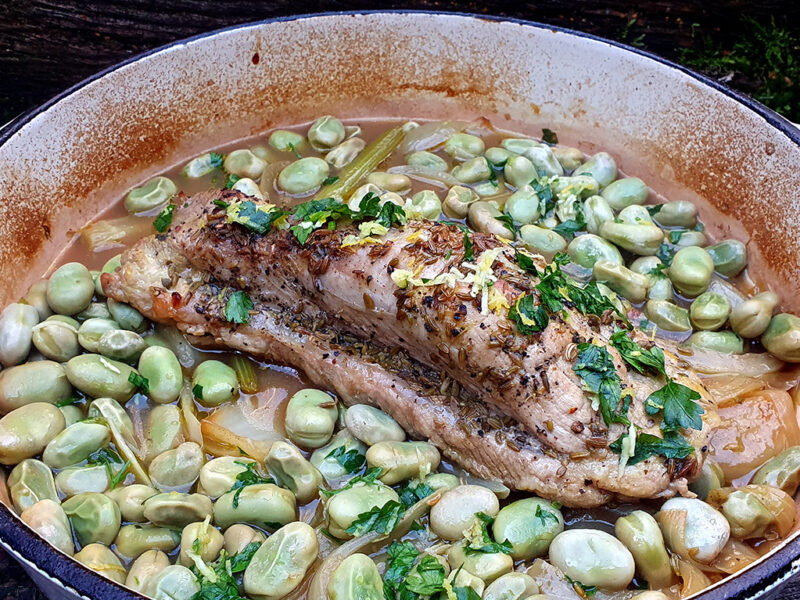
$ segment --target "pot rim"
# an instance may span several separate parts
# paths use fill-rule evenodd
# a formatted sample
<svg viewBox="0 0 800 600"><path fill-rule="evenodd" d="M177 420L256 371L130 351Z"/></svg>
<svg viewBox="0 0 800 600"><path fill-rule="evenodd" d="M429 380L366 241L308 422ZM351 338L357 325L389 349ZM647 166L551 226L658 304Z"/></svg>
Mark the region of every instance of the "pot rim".
<svg viewBox="0 0 800 600"><path fill-rule="evenodd" d="M133 56L93 74L39 105L22 113L0 128L0 147L38 116L68 97L110 73L148 57L179 46L227 32L273 24L323 17L393 14L404 15L428 15L436 17L458 17L498 23L511 23L586 39L608 45L653 61L663 66L680 72L745 106L800 147L800 129L790 121L756 100L737 91L714 79L652 53L618 41L563 27L519 18L451 11L407 9L386 9L318 12L276 17L233 25L173 41ZM116 597L122 600L146 600L145 596L102 576L75 560L63 560L66 555L48 543L26 525L10 507L0 501L0 545L46 578L88 600L87 596ZM721 600L725 599L748 600L769 592L800 572L800 531L735 576L731 576L690 597L706 600Z"/></svg>

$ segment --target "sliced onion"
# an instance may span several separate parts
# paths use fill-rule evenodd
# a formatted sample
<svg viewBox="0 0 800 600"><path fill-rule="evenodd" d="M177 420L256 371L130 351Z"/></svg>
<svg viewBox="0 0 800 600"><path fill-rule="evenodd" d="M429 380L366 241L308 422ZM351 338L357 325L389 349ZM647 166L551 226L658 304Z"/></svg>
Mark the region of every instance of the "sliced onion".
<svg viewBox="0 0 800 600"><path fill-rule="evenodd" d="M449 139L452 135L462 132L470 126L471 122L461 121L437 121L435 122L424 123L417 127L408 131L403 142L398 146L397 151L404 156L410 152L429 150L441 145Z"/></svg>
<svg viewBox="0 0 800 600"><path fill-rule="evenodd" d="M755 377L779 371L784 363L767 353L749 353L738 355L725 354L707 350L694 350L693 354L689 355L680 354L681 358L692 366L698 373L710 374L730 373Z"/></svg>
<svg viewBox="0 0 800 600"><path fill-rule="evenodd" d="M344 543L332 552L320 563L308 592L307 600L328 600L327 588L332 575L341 563L350 555L361 552L367 554L371 553L390 542L399 539L409 532L414 521L428 513L430 509L441 498L441 492L437 491L433 494L411 506L407 509L395 528L389 534L381 534L374 531L352 539Z"/></svg>
<svg viewBox="0 0 800 600"><path fill-rule="evenodd" d="M706 574L695 565L688 561L681 558L677 555L673 554L670 559L674 570L682 580L682 584L680 597L684 598L702 590L711 585L711 581Z"/></svg>
<svg viewBox="0 0 800 600"><path fill-rule="evenodd" d="M284 168L290 164L290 161L279 161L268 164L262 173L259 185L259 188L267 201L270 201L270 195L274 196L276 192L275 182L279 174Z"/></svg>
<svg viewBox="0 0 800 600"><path fill-rule="evenodd" d="M193 395L189 382L185 381L180 394L179 404L181 412L184 437L189 441L197 443L201 448L205 446L203 437L201 424L196 415Z"/></svg>
<svg viewBox="0 0 800 600"><path fill-rule="evenodd" d="M152 219L132 216L127 216L115 219L98 221L85 226L80 230L81 236L91 252L99 252L128 246L132 243L153 232Z"/></svg>
<svg viewBox="0 0 800 600"><path fill-rule="evenodd" d="M711 564L710 567L716 571L728 574L734 573L746 567L760 557L755 550L745 543L734 539L730 539Z"/></svg>
<svg viewBox="0 0 800 600"><path fill-rule="evenodd" d="M176 356L180 364L185 368L191 368L200 362L202 358L202 354L188 342L183 333L173 326L157 325L155 329L155 337L164 343Z"/></svg>
<svg viewBox="0 0 800 600"><path fill-rule="evenodd" d="M438 186L446 189L452 186L464 184L445 171L441 171L419 166L403 165L391 167L386 172L406 175L410 178L425 183Z"/></svg>

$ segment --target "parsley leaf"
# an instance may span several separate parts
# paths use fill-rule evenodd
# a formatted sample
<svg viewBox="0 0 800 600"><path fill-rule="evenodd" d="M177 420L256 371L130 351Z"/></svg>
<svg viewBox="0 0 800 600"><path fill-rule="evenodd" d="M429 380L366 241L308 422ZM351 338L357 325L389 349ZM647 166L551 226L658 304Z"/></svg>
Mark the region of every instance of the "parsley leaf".
<svg viewBox="0 0 800 600"><path fill-rule="evenodd" d="M366 485L374 484L376 480L380 475L383 469L379 467L374 467L369 469L362 475L351 478L346 485L338 489L332 490L320 489L320 494L324 496L329 497L345 490L350 489L357 483L362 483Z"/></svg>
<svg viewBox="0 0 800 600"><path fill-rule="evenodd" d="M365 455L362 454L355 448L347 450L345 445L342 445L330 452L325 458L334 458L340 466L344 468L346 472L351 473L357 472L365 464L366 460Z"/></svg>
<svg viewBox="0 0 800 600"><path fill-rule="evenodd" d="M122 458L115 451L108 447L104 447L91 454L87 459L87 465L100 466L104 466L109 477L111 490L116 488L125 478L131 463L127 460L123 462Z"/></svg>
<svg viewBox="0 0 800 600"><path fill-rule="evenodd" d="M547 215L555 206L554 194L550 185L545 178L540 180L534 180L531 185L540 202L540 207L539 214L543 216Z"/></svg>
<svg viewBox="0 0 800 600"><path fill-rule="evenodd" d="M233 574L243 571L250 562L255 551L252 547L256 542L247 546L239 553L229 559L227 552L223 550L218 559L212 563L208 564L209 569L214 573L213 579L209 579L206 573L201 572L194 564L191 568L192 573L196 576L200 586L200 591L193 596L191 600L245 600L239 593L239 587Z"/></svg>
<svg viewBox="0 0 800 600"><path fill-rule="evenodd" d="M324 198L303 203L297 206L292 216L296 224L289 229L300 243L304 244L311 233L325 225L329 225L342 218L350 218L354 215L347 205L333 198Z"/></svg>
<svg viewBox="0 0 800 600"><path fill-rule="evenodd" d="M649 205L645 207L647 210L650 216L652 217L658 214L661 210L664 205L662 204L658 204L654 205Z"/></svg>
<svg viewBox="0 0 800 600"><path fill-rule="evenodd" d="M173 204L169 204L163 208L153 222L154 229L160 233L165 232L171 224L173 218L173 214L177 206Z"/></svg>
<svg viewBox="0 0 800 600"><path fill-rule="evenodd" d="M512 240L516 240L516 230L513 219L510 214L506 213L503 214L494 218L504 224L509 231L512 237Z"/></svg>
<svg viewBox="0 0 800 600"><path fill-rule="evenodd" d="M642 347L630 338L625 330L617 328L610 339L611 344L618 350L625 361L628 364L641 374L645 374L645 369L649 368L661 375L666 376L664 355L661 349L655 346L648 350Z"/></svg>
<svg viewBox="0 0 800 600"><path fill-rule="evenodd" d="M548 128L542 128L542 141L549 145L553 145L558 144L558 137L556 133Z"/></svg>
<svg viewBox="0 0 800 600"><path fill-rule="evenodd" d="M300 152L296 149L293 143L288 143L288 147L290 148L291 152L293 152L298 159L302 158L302 156Z"/></svg>
<svg viewBox="0 0 800 600"><path fill-rule="evenodd" d="M669 244L663 242L659 247L657 251L656 255L662 262L667 267L671 265L675 252L675 250L671 248Z"/></svg>
<svg viewBox="0 0 800 600"><path fill-rule="evenodd" d="M515 257L517 263L524 271L537 277L541 276L533 261L532 257L526 254L522 253L517 250Z"/></svg>
<svg viewBox="0 0 800 600"><path fill-rule="evenodd" d="M332 184L339 180L339 176L329 176L324 179L322 183L323 186Z"/></svg>
<svg viewBox="0 0 800 600"><path fill-rule="evenodd" d="M395 529L403 514L404 510L402 505L398 501L391 500L380 507L374 507L369 511L360 514L346 530L346 532L352 535L357 536L373 531L383 534L389 533Z"/></svg>
<svg viewBox="0 0 800 600"><path fill-rule="evenodd" d="M85 399L80 396L70 396L72 397L56 402L55 407L63 407L75 404Z"/></svg>
<svg viewBox="0 0 800 600"><path fill-rule="evenodd" d="M395 594L400 588L401 583L410 571L419 553L415 546L410 542L402 542L394 541L389 547L387 551L388 557L386 564L386 570L384 574L384 595L387 600L395 600Z"/></svg>
<svg viewBox="0 0 800 600"><path fill-rule="evenodd" d="M203 388L200 384L196 384L192 389L193 396L200 400L203 400Z"/></svg>
<svg viewBox="0 0 800 600"><path fill-rule="evenodd" d="M621 381L616 372L611 355L606 348L587 343L580 343L578 347L578 355L572 369L583 381L586 388L596 395L598 401L601 414L606 425L614 423L631 424L627 417L630 400L630 396L621 397Z"/></svg>
<svg viewBox="0 0 800 600"><path fill-rule="evenodd" d="M459 587L454 587L453 590L457 600L480 600L480 597L477 593L472 587L467 587L461 586Z"/></svg>
<svg viewBox="0 0 800 600"><path fill-rule="evenodd" d="M381 225L389 229L394 224L404 225L406 222L406 216L405 211L402 206L387 201L380 209L376 221ZM358 218L359 214L355 217Z"/></svg>
<svg viewBox="0 0 800 600"><path fill-rule="evenodd" d="M544 330L549 322L549 316L542 305L535 305L533 296L529 294L522 294L510 308L508 312L508 318L514 322L518 331L526 336Z"/></svg>
<svg viewBox="0 0 800 600"><path fill-rule="evenodd" d="M701 416L705 411L696 401L701 398L699 393L688 387L670 380L665 386L651 394L645 401L645 407L647 414L652 415L663 413L663 420L661 426L662 431L676 431L680 428L702 430L702 420Z"/></svg>
<svg viewBox="0 0 800 600"><path fill-rule="evenodd" d="M236 182L242 178L240 176L232 173L227 175L226 181L224 185L224 189L228 189L228 190L232 189Z"/></svg>
<svg viewBox="0 0 800 600"><path fill-rule="evenodd" d="M473 261L475 257L474 254L474 247L469 233L466 230L463 234L463 238L464 254L463 260L468 261Z"/></svg>
<svg viewBox="0 0 800 600"><path fill-rule="evenodd" d="M399 492L400 500L404 507L408 508L417 502L429 496L434 493L433 488L426 484L421 482L408 482Z"/></svg>
<svg viewBox="0 0 800 600"><path fill-rule="evenodd" d="M230 562L230 569L231 573L236 573L244 571L251 561L255 553L261 545L261 542L251 542L244 547L240 552L233 556Z"/></svg>
<svg viewBox="0 0 800 600"><path fill-rule="evenodd" d="M480 553L499 553L510 554L512 551L511 543L507 540L500 543L493 541L488 532L488 527L493 523L494 519L488 515L479 511L476 515L480 522L480 529L481 545L476 547L476 541L473 541L464 547L465 554L470 555Z"/></svg>
<svg viewBox="0 0 800 600"><path fill-rule="evenodd" d="M580 217L583 215L578 215L579 219L571 219L558 224L553 230L569 241L573 238L575 233L581 230L586 226L585 221Z"/></svg>
<svg viewBox="0 0 800 600"><path fill-rule="evenodd" d="M212 203L216 206L223 209L224 210L228 208L229 205L230 204L220 199L214 199Z"/></svg>
<svg viewBox="0 0 800 600"><path fill-rule="evenodd" d="M542 505L537 505L534 517L540 520L542 527L546 527L548 521L552 521L558 523L559 521L558 517L553 513L546 509L542 509Z"/></svg>
<svg viewBox="0 0 800 600"><path fill-rule="evenodd" d="M443 583L445 578L444 567L436 558L429 554L425 554L415 568L413 568L406 578L404 586L407 590L416 594L425 596L429 596L443 591Z"/></svg>
<svg viewBox="0 0 800 600"><path fill-rule="evenodd" d="M681 436L675 432L665 432L664 438L645 433L637 434L634 455L628 459L628 465L634 465L656 455L661 455L668 459L683 459L694 453L694 448ZM615 453L622 453L622 441L627 435L627 433L608 446Z"/></svg>
<svg viewBox="0 0 800 600"><path fill-rule="evenodd" d="M686 231L684 230L670 230L668 235L670 242L674 244L678 244L680 240Z"/></svg>
<svg viewBox="0 0 800 600"><path fill-rule="evenodd" d="M266 234L277 220L288 214L282 210L270 205L259 205L250 200L230 202L225 209L228 222L240 225L253 232L261 235Z"/></svg>
<svg viewBox="0 0 800 600"><path fill-rule="evenodd" d="M264 477L255 471L257 462L247 462L236 460L235 464L242 466L246 469L237 474L233 485L229 491L235 492L232 503L234 510L239 506L239 496L244 488L251 485L275 483L273 479L269 477Z"/></svg>
<svg viewBox="0 0 800 600"><path fill-rule="evenodd" d="M144 394L149 394L149 381L145 378L135 371L131 371L128 378L128 381Z"/></svg>
<svg viewBox="0 0 800 600"><path fill-rule="evenodd" d="M249 318L249 310L253 309L254 305L245 291L235 291L230 296L226 304L224 312L226 321L233 323L244 324L248 322Z"/></svg>

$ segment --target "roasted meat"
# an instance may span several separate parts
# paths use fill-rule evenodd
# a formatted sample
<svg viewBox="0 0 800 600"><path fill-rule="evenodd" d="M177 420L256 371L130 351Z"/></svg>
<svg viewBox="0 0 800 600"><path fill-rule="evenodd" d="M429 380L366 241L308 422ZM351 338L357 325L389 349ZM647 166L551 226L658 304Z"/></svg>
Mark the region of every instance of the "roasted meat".
<svg viewBox="0 0 800 600"><path fill-rule="evenodd" d="M180 202L169 232L144 239L123 254L121 268L101 278L106 294L117 300L130 303L153 320L174 324L183 332L271 361L302 369L314 383L336 392L347 404L370 402L392 415L412 436L431 440L447 457L477 475L572 506L594 507L614 499L663 497L686 491L686 481L698 472L717 415L699 380L675 355L665 351L667 375L701 393L704 427L684 433L697 452L679 461L658 456L620 468L620 454L607 446L633 428L621 423L606 424L599 413L596 399L573 369L579 343L607 346L630 406L628 417L638 431L659 435L660 419L645 413L645 399L665 382L630 369L608 341L614 329L614 314L584 314L569 305L554 313L541 333L522 335L509 318L508 310L522 294L536 295L536 279L517 265L513 246L489 234L472 233L468 250L463 233L455 225L414 221L365 240L353 224L315 230L302 245L288 229L274 229L262 235L229 221L224 205L245 199L234 191L213 191ZM246 324L234 324L224 318L225 300L235 290L244 290L255 304ZM642 333L633 337L645 347L651 343ZM475 260L464 260L470 249Z"/></svg>

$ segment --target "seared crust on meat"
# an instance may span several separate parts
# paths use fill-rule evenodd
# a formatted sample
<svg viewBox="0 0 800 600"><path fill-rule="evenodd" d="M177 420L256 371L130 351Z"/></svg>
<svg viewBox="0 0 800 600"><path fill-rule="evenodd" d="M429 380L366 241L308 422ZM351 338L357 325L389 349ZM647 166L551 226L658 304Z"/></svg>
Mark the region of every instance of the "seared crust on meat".
<svg viewBox="0 0 800 600"><path fill-rule="evenodd" d="M414 222L390 231L373 244L342 246L346 237L358 231L350 226L315 231L302 246L288 230L259 235L227 222L213 199L238 199L238 192L217 191L198 195L177 210L169 233L144 239L124 254L120 270L101 279L108 296L128 302L154 320L176 324L181 330L266 359L304 369L315 384L335 390L348 404L366 402L378 405L415 436L429 439L448 457L481 477L502 480L508 487L531 491L571 506L597 506L615 498L649 498L675 494L699 468L716 414L696 376L667 352L667 369L670 376L703 393L704 430L691 432L688 439L700 452L680 463L655 457L620 471L619 456L606 447L626 431L622 425L605 426L572 369L577 342L608 343L612 321L569 309L554 316L545 330L532 336L520 335L502 310L481 315L481 296L474 297L467 283L399 288L390 276L395 269L405 269L426 280L463 265L463 234L454 226L431 222ZM535 281L515 264L513 249L491 235L474 233L474 256L490 250L496 255L491 267L497 287L510 305L523 293L534 293ZM644 413L644 399L664 383L629 371L615 349L608 347L624 387L634 392L629 417L641 431L658 434L660 424ZM234 325L223 320L224 289L245 289L256 306L247 325Z"/></svg>

